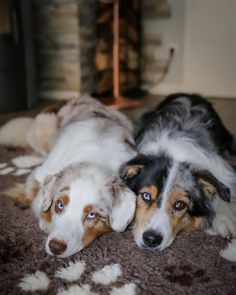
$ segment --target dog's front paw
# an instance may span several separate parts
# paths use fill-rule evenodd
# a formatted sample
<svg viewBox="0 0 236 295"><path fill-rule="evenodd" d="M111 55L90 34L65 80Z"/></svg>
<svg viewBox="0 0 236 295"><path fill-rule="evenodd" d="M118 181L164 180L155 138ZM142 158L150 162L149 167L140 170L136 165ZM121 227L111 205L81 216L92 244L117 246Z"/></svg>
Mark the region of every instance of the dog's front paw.
<svg viewBox="0 0 236 295"><path fill-rule="evenodd" d="M206 229L205 231L208 235L215 236L219 234L216 232L211 228L208 228L210 229Z"/></svg>
<svg viewBox="0 0 236 295"><path fill-rule="evenodd" d="M222 215L218 215L214 218L212 226L213 233L214 232L224 238L231 239L229 238L236 237L236 223L226 216Z"/></svg>

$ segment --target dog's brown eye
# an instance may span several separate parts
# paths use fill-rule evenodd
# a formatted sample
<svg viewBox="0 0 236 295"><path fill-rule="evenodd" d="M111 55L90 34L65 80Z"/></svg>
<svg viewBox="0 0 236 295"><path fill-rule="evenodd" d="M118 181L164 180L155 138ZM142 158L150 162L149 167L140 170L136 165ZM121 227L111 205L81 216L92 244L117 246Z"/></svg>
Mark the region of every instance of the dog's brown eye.
<svg viewBox="0 0 236 295"><path fill-rule="evenodd" d="M64 203L60 200L58 200L55 205L55 209L56 213L59 213L63 211L65 207Z"/></svg>
<svg viewBox="0 0 236 295"><path fill-rule="evenodd" d="M186 208L186 204L182 201L176 201L173 206L173 208L177 211L184 210L182 209Z"/></svg>

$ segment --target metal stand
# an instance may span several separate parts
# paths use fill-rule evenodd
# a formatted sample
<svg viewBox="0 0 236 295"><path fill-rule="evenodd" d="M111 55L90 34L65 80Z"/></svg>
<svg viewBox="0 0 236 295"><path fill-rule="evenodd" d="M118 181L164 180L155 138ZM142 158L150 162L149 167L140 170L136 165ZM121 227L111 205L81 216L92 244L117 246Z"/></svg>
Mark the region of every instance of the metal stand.
<svg viewBox="0 0 236 295"><path fill-rule="evenodd" d="M114 0L114 5L113 3L114 11L114 27L113 25L114 30L113 49L113 93L114 101L110 106L115 109L120 109L136 107L141 105L140 101L136 100L131 100L124 97L120 96L120 91L119 74L120 76L119 69L119 0Z"/></svg>

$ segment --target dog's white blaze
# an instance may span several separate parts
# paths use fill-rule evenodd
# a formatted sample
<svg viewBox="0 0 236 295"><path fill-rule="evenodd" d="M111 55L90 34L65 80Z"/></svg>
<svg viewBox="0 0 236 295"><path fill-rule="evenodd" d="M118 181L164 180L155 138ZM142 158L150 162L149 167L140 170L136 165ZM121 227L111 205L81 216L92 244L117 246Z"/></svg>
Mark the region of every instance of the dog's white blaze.
<svg viewBox="0 0 236 295"><path fill-rule="evenodd" d="M173 239L173 234L171 226L170 218L166 212L166 208L170 191L173 183L173 179L174 179L178 170L179 163L175 162L174 163L169 172L169 175L167 179L163 193L161 195L162 198L161 207L156 209L156 211L147 227L147 229L149 228L160 234L163 238L162 242L158 247L160 250L167 247L172 241Z"/></svg>

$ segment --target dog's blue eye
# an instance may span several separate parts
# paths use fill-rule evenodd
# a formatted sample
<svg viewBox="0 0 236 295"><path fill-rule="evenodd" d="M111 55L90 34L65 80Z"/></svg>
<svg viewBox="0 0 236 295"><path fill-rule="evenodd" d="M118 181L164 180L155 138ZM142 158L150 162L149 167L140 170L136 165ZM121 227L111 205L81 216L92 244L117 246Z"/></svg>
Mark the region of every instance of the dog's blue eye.
<svg viewBox="0 0 236 295"><path fill-rule="evenodd" d="M91 212L87 215L87 219L90 220L94 219L96 215L96 213L92 212Z"/></svg>
<svg viewBox="0 0 236 295"><path fill-rule="evenodd" d="M58 200L55 207L56 212L58 213L63 210L65 206L63 202L59 200Z"/></svg>
<svg viewBox="0 0 236 295"><path fill-rule="evenodd" d="M151 199L151 194L146 192L145 192L143 193L142 194L142 199L147 203L151 202L152 198Z"/></svg>
<svg viewBox="0 0 236 295"><path fill-rule="evenodd" d="M63 210L64 209L64 205L60 200L57 204L58 209Z"/></svg>

